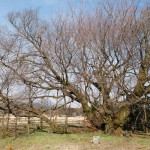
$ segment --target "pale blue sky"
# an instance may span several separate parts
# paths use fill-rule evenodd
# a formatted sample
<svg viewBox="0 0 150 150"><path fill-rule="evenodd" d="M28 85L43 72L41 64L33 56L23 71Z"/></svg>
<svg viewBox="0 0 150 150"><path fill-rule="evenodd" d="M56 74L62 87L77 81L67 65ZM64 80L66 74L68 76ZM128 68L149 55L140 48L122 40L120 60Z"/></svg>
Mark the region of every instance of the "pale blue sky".
<svg viewBox="0 0 150 150"><path fill-rule="evenodd" d="M54 14L58 9L61 10L65 11L66 10L68 5L67 4L67 0L0 0L0 24L6 24L7 22L7 14L12 11L20 11L27 8L31 8L36 9L34 8L39 8L40 12L40 15L45 18L48 18L49 16ZM81 0L70 0L73 5L78 5ZM90 0L88 0L92 2L94 1L94 2L98 0Z"/></svg>
<svg viewBox="0 0 150 150"><path fill-rule="evenodd" d="M12 11L20 11L27 8L31 8L35 9L36 8L40 8L40 13L43 17L47 18L46 17L52 13L56 12L56 10L66 6L66 0L0 0L0 23L5 23L5 22L7 19L7 14Z"/></svg>
<svg viewBox="0 0 150 150"><path fill-rule="evenodd" d="M67 0L0 0L0 25L8 24L7 23L7 14L12 11L20 11L27 8L31 8L36 9L34 8L39 8L41 17L46 19L57 12L58 8L60 10L66 11L67 9ZM89 3L86 5L90 5L94 3L99 0L70 0L73 5L77 7L78 3L82 1L86 1ZM142 2L145 1L150 1L150 0L141 0ZM115 0L108 0L111 1L117 1ZM134 0L137 1L139 0ZM104 1L106 0L102 0Z"/></svg>

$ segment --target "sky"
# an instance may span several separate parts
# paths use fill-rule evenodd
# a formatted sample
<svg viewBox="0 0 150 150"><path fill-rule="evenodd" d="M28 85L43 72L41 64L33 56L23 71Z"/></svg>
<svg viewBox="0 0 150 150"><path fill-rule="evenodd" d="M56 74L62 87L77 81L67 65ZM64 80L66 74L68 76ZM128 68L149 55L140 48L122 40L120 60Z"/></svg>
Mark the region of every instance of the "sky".
<svg viewBox="0 0 150 150"><path fill-rule="evenodd" d="M34 9L39 8L40 14L42 17L43 18L47 19L49 17L53 15L58 11L56 10L61 10L66 11L68 7L67 0L0 0L0 24L7 24L7 14L12 11L20 11L25 9L30 8ZM83 0L70 0L71 2L74 6L78 4ZM97 0L88 0L92 2Z"/></svg>
<svg viewBox="0 0 150 150"><path fill-rule="evenodd" d="M0 24L2 24L6 22L7 18L7 14L12 11L20 11L25 9L30 8L34 9L39 8L41 16L47 18L49 14L50 15L55 12L62 7L66 8L65 7L66 5L66 1L64 0L0 0Z"/></svg>
<svg viewBox="0 0 150 150"><path fill-rule="evenodd" d="M78 4L82 2L80 1L84 1L88 2L87 5L91 5L97 2L99 0L0 0L0 25L3 25L8 24L7 19L7 14L12 11L20 11L25 9L30 8L34 9L39 8L41 18L48 19L49 17L54 15L57 11L57 10L61 10L66 11L68 7L67 1L71 1L72 5L76 7L78 7ZM113 2L118 0L107 0L109 1ZM150 1L150 0L141 0L142 2L145 1ZM133 0L136 1L140 1L138 0ZM102 0L105 1L107 1L106 0Z"/></svg>

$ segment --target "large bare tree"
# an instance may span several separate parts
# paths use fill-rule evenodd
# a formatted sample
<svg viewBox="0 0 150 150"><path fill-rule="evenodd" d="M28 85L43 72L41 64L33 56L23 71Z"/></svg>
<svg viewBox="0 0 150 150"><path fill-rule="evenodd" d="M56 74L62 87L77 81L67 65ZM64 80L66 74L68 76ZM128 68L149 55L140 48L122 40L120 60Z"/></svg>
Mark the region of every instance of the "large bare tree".
<svg viewBox="0 0 150 150"><path fill-rule="evenodd" d="M133 104L143 100L142 97L150 93L150 85L146 85L150 80L150 11L149 7L139 9L132 3L124 5L124 6L118 4L116 5L100 3L100 9L96 6L96 11L90 12L79 11L76 13L72 10L70 15L58 15L49 22L39 18L37 10L25 10L21 12L13 12L8 15L9 21L13 28L11 31L2 34L3 42L1 43L3 52L1 59L1 63L7 68L14 72L17 77L25 84L33 88L37 88L41 93L40 95L54 99L59 99L63 101L64 95L67 99L67 103L76 102L80 103L87 118L94 127L102 129L110 133L117 131L123 127L130 112L129 107Z"/></svg>

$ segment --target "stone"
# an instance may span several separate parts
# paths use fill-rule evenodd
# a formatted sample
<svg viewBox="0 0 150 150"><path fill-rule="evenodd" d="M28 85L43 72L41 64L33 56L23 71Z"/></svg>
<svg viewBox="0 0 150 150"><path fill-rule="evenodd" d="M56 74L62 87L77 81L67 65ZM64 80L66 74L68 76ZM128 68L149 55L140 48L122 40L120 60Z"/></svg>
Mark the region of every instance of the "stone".
<svg viewBox="0 0 150 150"><path fill-rule="evenodd" d="M100 144L100 136L93 136L92 141L93 144Z"/></svg>

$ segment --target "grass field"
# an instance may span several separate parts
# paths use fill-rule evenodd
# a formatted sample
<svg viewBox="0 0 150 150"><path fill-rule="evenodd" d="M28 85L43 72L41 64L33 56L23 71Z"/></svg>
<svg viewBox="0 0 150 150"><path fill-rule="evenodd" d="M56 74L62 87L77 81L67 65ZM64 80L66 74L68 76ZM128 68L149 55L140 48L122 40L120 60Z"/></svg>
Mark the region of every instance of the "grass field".
<svg viewBox="0 0 150 150"><path fill-rule="evenodd" d="M52 134L54 133L49 134L45 132L36 132L29 135L25 135L21 136L16 139L10 138L0 139L0 150L150 150L150 138L141 138L137 137L129 138L116 136L112 136L98 133L94 133L66 134ZM99 135L100 137L100 144L95 145L91 143L91 140L94 135Z"/></svg>

